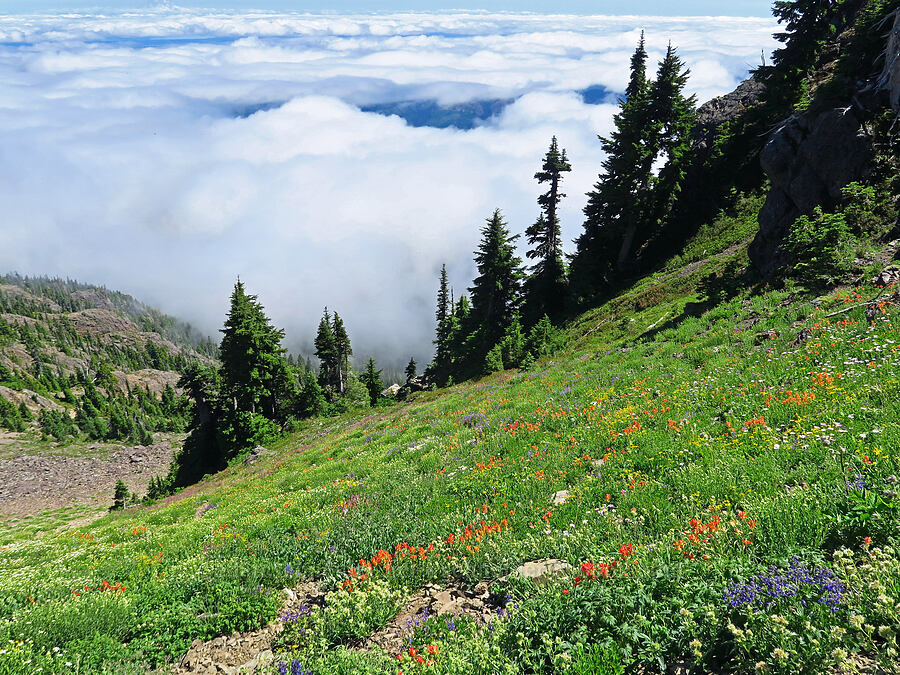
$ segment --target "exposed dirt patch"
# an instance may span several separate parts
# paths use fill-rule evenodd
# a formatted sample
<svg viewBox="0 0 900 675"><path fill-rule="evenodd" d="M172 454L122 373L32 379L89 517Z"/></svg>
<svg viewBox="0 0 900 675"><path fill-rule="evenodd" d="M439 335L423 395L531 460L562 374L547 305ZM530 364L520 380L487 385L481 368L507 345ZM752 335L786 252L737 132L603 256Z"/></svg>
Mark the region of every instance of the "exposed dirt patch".
<svg viewBox="0 0 900 675"><path fill-rule="evenodd" d="M407 648L409 640L416 628L423 626L430 617L442 617L451 625L457 618L464 617L486 625L493 621L500 613L505 612L504 601L491 594L487 583L481 582L473 589L468 589L462 586L446 586L430 583L410 599L398 616L384 628L374 633L360 645L361 650L382 649L392 658Z"/></svg>
<svg viewBox="0 0 900 675"><path fill-rule="evenodd" d="M273 658L272 646L274 638L283 631L283 623L279 617L307 611L312 605L321 605L324 601L324 595L315 582L304 582L291 589L285 589L287 600L278 618L259 630L218 637L208 641L196 640L185 655L174 668L175 675L193 674L212 675L236 675L240 673L255 673L258 668L271 662Z"/></svg>
<svg viewBox="0 0 900 675"><path fill-rule="evenodd" d="M147 446L123 447L109 452L107 456L65 456L20 454L9 459L0 459L0 515L24 515L71 506L75 504L111 505L115 482L121 478L132 492L144 494L151 477L166 473L174 455L173 445L166 441ZM7 443L3 448L8 452L10 447Z"/></svg>

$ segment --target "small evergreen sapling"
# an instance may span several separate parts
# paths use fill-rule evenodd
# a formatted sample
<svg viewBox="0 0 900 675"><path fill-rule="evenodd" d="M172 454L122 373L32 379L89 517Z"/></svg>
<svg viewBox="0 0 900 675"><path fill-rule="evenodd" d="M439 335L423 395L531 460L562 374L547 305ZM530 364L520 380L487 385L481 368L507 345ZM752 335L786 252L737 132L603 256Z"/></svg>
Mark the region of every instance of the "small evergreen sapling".
<svg viewBox="0 0 900 675"><path fill-rule="evenodd" d="M114 489L114 500L111 510L120 510L124 509L130 494L126 485L122 479L119 479L116 483Z"/></svg>

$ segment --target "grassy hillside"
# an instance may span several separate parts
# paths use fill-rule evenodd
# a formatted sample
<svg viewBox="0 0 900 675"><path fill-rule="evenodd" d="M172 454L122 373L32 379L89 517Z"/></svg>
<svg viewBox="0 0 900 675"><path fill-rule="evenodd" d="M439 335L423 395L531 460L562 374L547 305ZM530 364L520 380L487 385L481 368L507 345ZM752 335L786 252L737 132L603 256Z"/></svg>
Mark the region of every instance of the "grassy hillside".
<svg viewBox="0 0 900 675"><path fill-rule="evenodd" d="M898 526L900 316L893 291L864 284L817 298L794 287L733 290L729 270L742 269L754 225L754 201L703 230L677 261L571 325L567 350L525 372L510 371L416 397L401 406L309 422L252 464L238 464L158 504L118 512L77 530L45 520L43 536L12 522L0 529L0 673L140 673L178 660L195 641L276 623L272 658L258 673L581 673L660 672L677 664L708 672L893 672L900 624L900 553L893 548ZM457 603L451 614L417 613L411 602L436 587L479 602ZM569 563L540 584L513 574L522 563L549 558ZM399 635L388 640L382 628L392 622Z"/></svg>

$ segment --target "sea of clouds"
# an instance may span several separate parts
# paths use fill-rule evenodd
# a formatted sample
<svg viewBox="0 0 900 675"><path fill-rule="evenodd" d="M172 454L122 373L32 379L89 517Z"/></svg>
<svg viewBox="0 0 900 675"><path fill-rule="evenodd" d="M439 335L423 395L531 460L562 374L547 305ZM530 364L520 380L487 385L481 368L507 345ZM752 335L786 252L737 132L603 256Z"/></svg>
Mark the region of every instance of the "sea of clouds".
<svg viewBox="0 0 900 675"><path fill-rule="evenodd" d="M287 329L287 344L296 350L309 345L324 304L341 312L359 356L378 355L384 364L404 363L413 353L421 364L430 360L435 292L441 263L445 263L458 296L475 273L471 260L484 219L498 206L516 233L537 218L535 173L554 133L572 161L561 215L567 250L580 231L585 194L596 181L602 158L597 135L610 131L615 104L587 105L577 91L596 85L621 93L627 81L629 60L642 28L654 63L671 41L694 72L688 86L701 102L731 90L774 48L772 19L577 16L474 12L347 14L200 11L167 8L102 14L0 15L0 270L71 277L125 291L190 321L212 336L222 324L231 288L238 274L260 299L275 323ZM445 106L483 99L515 99L500 114L470 130L410 126L400 117L361 112L361 106L432 98Z"/></svg>

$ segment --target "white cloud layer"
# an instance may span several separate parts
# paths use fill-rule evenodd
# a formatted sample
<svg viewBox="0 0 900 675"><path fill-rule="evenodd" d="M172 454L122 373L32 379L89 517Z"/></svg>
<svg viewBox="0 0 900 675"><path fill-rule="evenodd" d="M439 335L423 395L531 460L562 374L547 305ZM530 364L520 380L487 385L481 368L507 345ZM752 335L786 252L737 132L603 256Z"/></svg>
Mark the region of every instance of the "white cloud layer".
<svg viewBox="0 0 900 675"><path fill-rule="evenodd" d="M0 16L0 269L68 276L125 290L191 321L212 335L221 326L233 280L239 273L295 347L309 343L324 304L339 309L360 356L374 353L402 364L413 353L421 364L429 359L437 272L445 261L458 294L472 280L472 256L483 220L498 206L519 233L537 216L535 173L553 133L567 150L575 170L566 179L563 219L567 243L579 233L585 193L596 180L602 158L596 136L610 131L614 105L586 105L576 91L595 84L620 92L627 81L629 58L644 27L651 57L658 60L670 39L694 73L689 85L702 101L731 90L773 45L771 20L566 16L464 12L344 15L173 10L91 14ZM432 98L448 104L489 98L516 98L499 116L472 130L413 128L399 118L361 112L357 106Z"/></svg>

